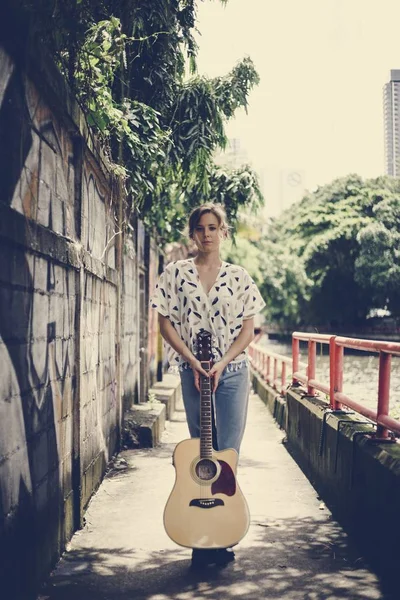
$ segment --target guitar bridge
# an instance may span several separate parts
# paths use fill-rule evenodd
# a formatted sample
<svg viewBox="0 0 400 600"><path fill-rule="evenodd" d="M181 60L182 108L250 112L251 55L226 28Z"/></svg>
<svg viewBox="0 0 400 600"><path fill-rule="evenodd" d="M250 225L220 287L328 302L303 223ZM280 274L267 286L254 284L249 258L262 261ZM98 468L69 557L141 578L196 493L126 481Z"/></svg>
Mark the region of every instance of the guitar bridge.
<svg viewBox="0 0 400 600"><path fill-rule="evenodd" d="M206 498L202 499L192 499L189 506L193 506L201 508L208 509L213 508L219 506L224 506L224 503L222 499L218 498Z"/></svg>

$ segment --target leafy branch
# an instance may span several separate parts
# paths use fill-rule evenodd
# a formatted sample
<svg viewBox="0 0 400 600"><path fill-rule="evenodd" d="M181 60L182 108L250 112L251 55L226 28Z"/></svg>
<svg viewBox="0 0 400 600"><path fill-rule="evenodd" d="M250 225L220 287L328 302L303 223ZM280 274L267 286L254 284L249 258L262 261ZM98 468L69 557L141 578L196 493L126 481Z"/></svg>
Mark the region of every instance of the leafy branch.
<svg viewBox="0 0 400 600"><path fill-rule="evenodd" d="M214 165L213 157L216 149L226 145L225 123L240 106L246 110L249 92L259 81L252 61L246 57L226 75L211 80L196 74L197 45L193 36L196 25L196 0L151 0L139 3L135 0L66 0L62 2L43 0L20 0L30 12L36 32L57 57L59 66L73 88L90 124L98 134L117 173L124 177L129 199L127 215L132 209L164 240L176 237L177 226L194 202L218 199L224 203L231 218L235 218L238 206L253 202L254 197L262 200L256 177L248 167L241 173L221 174ZM189 63L191 79L185 80L185 67ZM230 188L223 191L221 186L229 184Z"/></svg>

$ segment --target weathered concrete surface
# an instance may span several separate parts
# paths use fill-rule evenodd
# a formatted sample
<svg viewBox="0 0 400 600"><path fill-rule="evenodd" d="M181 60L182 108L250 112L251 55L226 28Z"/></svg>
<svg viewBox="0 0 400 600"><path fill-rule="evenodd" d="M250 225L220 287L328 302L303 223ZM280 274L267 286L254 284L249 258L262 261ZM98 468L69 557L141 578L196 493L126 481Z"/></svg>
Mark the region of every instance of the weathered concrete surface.
<svg viewBox="0 0 400 600"><path fill-rule="evenodd" d="M125 448L133 448L137 447L146 448L150 448L159 444L165 428L166 406L160 402L151 403L149 402L142 405L136 405L126 412L124 416L123 437L123 443Z"/></svg>
<svg viewBox="0 0 400 600"><path fill-rule="evenodd" d="M399 545L394 541L399 539L400 525L398 516L400 503L400 443L375 443L369 435L376 429L360 415L349 413L336 415L326 412L327 404L322 399L302 396L297 388L288 390L286 394L287 426L286 430L291 451L297 462L323 498L336 518L356 540L375 569L386 579L396 577L400 558Z"/></svg>
<svg viewBox="0 0 400 600"><path fill-rule="evenodd" d="M174 481L174 470L171 464L171 456L175 443L188 436L182 411L176 411L174 421L168 422L161 446L151 449L125 451L92 500L86 515L86 526L74 536L69 549L42 592L39 600L183 600L243 598L253 600L263 598L294 600L382 599L395 600L399 594L384 593L377 578L366 566L359 550L351 547L346 536L318 498L315 491L288 453L282 439L283 433L276 426L268 410L258 397L253 395L251 399L248 425L243 445L238 477L249 504L252 519L249 533L236 549L236 561L223 569L212 567L202 572L190 571L190 551L176 546L164 532L162 518L164 506Z"/></svg>
<svg viewBox="0 0 400 600"><path fill-rule="evenodd" d="M122 179L115 175L98 141L89 128L84 115L53 60L31 32L30 20L26 18L20 2L2 0L0 12L0 178L2 190L0 201L0 421L0 595L8 600L31 600L33 585L39 585L54 565L81 521L85 508L102 479L109 460L120 447L122 415L137 401L144 402L157 369L157 312L149 310L147 299L157 280L159 248L140 219L132 218L132 229L122 228L126 194Z"/></svg>
<svg viewBox="0 0 400 600"><path fill-rule="evenodd" d="M123 421L123 440L122 447L125 449L142 448L149 448L160 444L162 435L165 429L165 420L173 418L177 404L182 398L180 379L178 375L168 374L164 374L162 381L155 382L149 390L149 396L154 396L153 400L140 405L134 405L129 409L125 411Z"/></svg>

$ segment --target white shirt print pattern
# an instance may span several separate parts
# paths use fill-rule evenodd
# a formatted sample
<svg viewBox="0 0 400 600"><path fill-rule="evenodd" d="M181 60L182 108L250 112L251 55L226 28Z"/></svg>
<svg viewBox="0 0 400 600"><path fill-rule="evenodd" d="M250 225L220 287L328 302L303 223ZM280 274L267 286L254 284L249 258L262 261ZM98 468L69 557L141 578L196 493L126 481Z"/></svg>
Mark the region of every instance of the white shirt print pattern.
<svg viewBox="0 0 400 600"><path fill-rule="evenodd" d="M254 281L243 267L224 262L223 261L215 282L207 295L200 281L194 259L184 259L168 264L158 281L155 291L150 301L151 306L164 316L169 318L177 333L194 355L196 355L196 341L198 332L203 329L212 333L213 359L219 361L238 336L242 328L243 320L252 318L266 306ZM170 366L181 365L184 360L167 344L167 355ZM231 362L235 363L243 361L247 355L246 350Z"/></svg>

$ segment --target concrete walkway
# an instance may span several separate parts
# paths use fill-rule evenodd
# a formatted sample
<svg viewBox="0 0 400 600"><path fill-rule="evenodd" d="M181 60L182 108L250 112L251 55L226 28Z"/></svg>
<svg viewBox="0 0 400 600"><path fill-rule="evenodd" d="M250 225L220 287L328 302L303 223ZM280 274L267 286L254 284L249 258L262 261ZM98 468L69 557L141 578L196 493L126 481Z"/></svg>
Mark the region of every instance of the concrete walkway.
<svg viewBox="0 0 400 600"><path fill-rule="evenodd" d="M124 451L92 500L86 516L86 526L75 535L68 550L40 595L40 600L191 600L270 599L295 600L378 599L393 600L400 596L383 592L376 576L367 568L358 550L350 546L347 538L289 454L284 443L283 434L277 427L267 409L258 397L251 397L247 430L242 448L238 479L249 504L252 519L249 533L236 548L236 561L223 568L210 567L201 573L190 569L190 551L176 546L167 536L163 527L163 510L175 479L171 456L175 444L188 436L183 411L178 409L172 422L168 422L161 446L154 449Z"/></svg>

